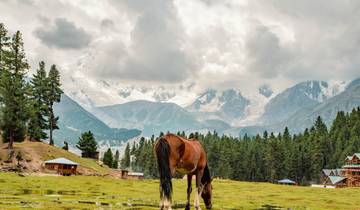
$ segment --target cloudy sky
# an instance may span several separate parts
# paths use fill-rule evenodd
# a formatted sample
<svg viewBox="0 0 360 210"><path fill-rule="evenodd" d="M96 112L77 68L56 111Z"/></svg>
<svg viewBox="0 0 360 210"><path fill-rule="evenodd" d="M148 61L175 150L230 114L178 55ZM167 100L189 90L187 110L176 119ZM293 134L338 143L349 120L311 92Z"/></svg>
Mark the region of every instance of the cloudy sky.
<svg viewBox="0 0 360 210"><path fill-rule="evenodd" d="M0 4L0 22L4 22L10 33L20 29L24 36L26 52L33 71L41 59L50 64L57 63L63 74L65 88L73 75L79 74L94 81L116 81L130 85L189 85L197 91L209 88L225 88L254 89L263 84L267 84L277 91L299 81L310 80L350 80L360 76L360 21L360 1L334 0L285 1L277 0L250 1L232 0L120 0L87 1L83 0L16 0L2 0Z"/></svg>

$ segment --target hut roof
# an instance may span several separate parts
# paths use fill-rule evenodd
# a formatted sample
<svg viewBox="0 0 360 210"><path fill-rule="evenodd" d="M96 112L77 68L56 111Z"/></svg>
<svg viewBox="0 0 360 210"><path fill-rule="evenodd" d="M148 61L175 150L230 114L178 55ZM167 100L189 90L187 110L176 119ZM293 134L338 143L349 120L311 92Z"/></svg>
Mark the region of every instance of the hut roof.
<svg viewBox="0 0 360 210"><path fill-rule="evenodd" d="M354 156L358 157L360 160L360 153L354 153Z"/></svg>
<svg viewBox="0 0 360 210"><path fill-rule="evenodd" d="M297 183L289 179L281 179L283 180L279 180L278 183L285 184L295 184Z"/></svg>
<svg viewBox="0 0 360 210"><path fill-rule="evenodd" d="M336 184L344 180L345 178L346 180L346 177L336 176L329 176L329 181L330 179L331 184Z"/></svg>
<svg viewBox="0 0 360 210"><path fill-rule="evenodd" d="M325 176L340 176L342 169L324 169L322 170Z"/></svg>
<svg viewBox="0 0 360 210"><path fill-rule="evenodd" d="M360 168L360 164L346 164L348 165L344 165L343 168Z"/></svg>
<svg viewBox="0 0 360 210"><path fill-rule="evenodd" d="M356 158L360 159L360 153L355 153L351 156L347 156L346 159L346 160L350 160L350 162L353 158L354 157L358 157Z"/></svg>
<svg viewBox="0 0 360 210"><path fill-rule="evenodd" d="M56 158L56 159L44 161L45 164L50 163L56 164L71 165L80 165L77 163L72 161L65 158Z"/></svg>
<svg viewBox="0 0 360 210"><path fill-rule="evenodd" d="M128 175L131 176L144 176L144 174L140 172L129 172Z"/></svg>
<svg viewBox="0 0 360 210"><path fill-rule="evenodd" d="M333 169L324 169L322 170L325 175L328 176L331 174L332 170Z"/></svg>

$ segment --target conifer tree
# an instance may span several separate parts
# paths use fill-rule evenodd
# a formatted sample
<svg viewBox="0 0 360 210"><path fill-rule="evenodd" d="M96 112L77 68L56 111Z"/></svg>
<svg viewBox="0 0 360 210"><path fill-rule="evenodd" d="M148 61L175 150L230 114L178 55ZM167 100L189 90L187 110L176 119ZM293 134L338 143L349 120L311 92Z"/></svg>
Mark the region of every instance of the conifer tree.
<svg viewBox="0 0 360 210"><path fill-rule="evenodd" d="M118 166L120 155L118 150L116 150L116 153L115 153L113 162L112 167L113 168L117 169L118 167Z"/></svg>
<svg viewBox="0 0 360 210"><path fill-rule="evenodd" d="M121 166L122 168L126 168L130 167L130 146L128 142L125 149L123 160L122 158L121 162Z"/></svg>
<svg viewBox="0 0 360 210"><path fill-rule="evenodd" d="M25 94L26 88L24 77L29 67L25 55L22 37L21 33L18 30L14 35L11 42L9 54L2 68L0 87L0 94L2 97L2 113L1 128L3 136L3 141L9 143L8 146L10 151L13 147L13 141L23 141L25 136L26 122L28 118L27 99Z"/></svg>
<svg viewBox="0 0 360 210"><path fill-rule="evenodd" d="M52 65L48 76L48 91L47 98L48 120L49 126L48 124L49 130L49 143L50 145L54 145L53 134L53 130L58 129L57 122L59 118L59 117L55 116L53 108L54 103L56 103L60 102L61 96L63 92L61 88L60 78L60 74L55 65Z"/></svg>
<svg viewBox="0 0 360 210"><path fill-rule="evenodd" d="M9 36L7 35L7 31L3 23L0 23L0 76L2 71L5 66L8 59L9 54L10 40Z"/></svg>
<svg viewBox="0 0 360 210"><path fill-rule="evenodd" d="M48 128L48 125L45 116L48 115L47 110L48 110L46 105L47 99L48 87L45 66L45 62L41 61L37 70L36 74L34 74L31 83L31 88L30 105L31 103L30 112L30 121L28 127L28 134L31 140L35 140L39 141L43 140L47 138L47 134L44 130Z"/></svg>
<svg viewBox="0 0 360 210"><path fill-rule="evenodd" d="M104 164L110 167L114 166L113 165L113 156L112 152L110 148L108 148L108 150L104 153L103 162Z"/></svg>
<svg viewBox="0 0 360 210"><path fill-rule="evenodd" d="M94 158L96 154L97 150L97 143L92 132L90 131L82 133L76 146L76 147L82 151L82 153L83 157Z"/></svg>
<svg viewBox="0 0 360 210"><path fill-rule="evenodd" d="M68 142L66 141L64 141L64 146L61 148L67 151L69 150Z"/></svg>

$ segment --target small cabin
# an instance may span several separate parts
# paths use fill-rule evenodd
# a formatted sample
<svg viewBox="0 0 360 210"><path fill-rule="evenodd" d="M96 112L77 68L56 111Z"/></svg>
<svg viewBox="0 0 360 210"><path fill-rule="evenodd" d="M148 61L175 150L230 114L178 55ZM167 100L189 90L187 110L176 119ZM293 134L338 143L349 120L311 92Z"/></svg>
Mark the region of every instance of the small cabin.
<svg viewBox="0 0 360 210"><path fill-rule="evenodd" d="M118 174L117 178L118 177L122 179L127 179L128 177L129 170L127 169L115 169L115 171L119 173L116 174Z"/></svg>
<svg viewBox="0 0 360 210"><path fill-rule="evenodd" d="M65 158L58 158L56 159L44 161L44 165L46 169L55 171L59 174L65 176L69 176L77 173L76 172L76 171L79 164Z"/></svg>
<svg viewBox="0 0 360 210"><path fill-rule="evenodd" d="M144 174L140 172L129 172L127 176L127 179L134 179L139 180L144 179Z"/></svg>
<svg viewBox="0 0 360 210"><path fill-rule="evenodd" d="M347 156L345 159L345 165L343 165L341 169L323 169L322 174L322 181L324 185L324 186L341 187L360 187L360 153L355 153L351 156Z"/></svg>

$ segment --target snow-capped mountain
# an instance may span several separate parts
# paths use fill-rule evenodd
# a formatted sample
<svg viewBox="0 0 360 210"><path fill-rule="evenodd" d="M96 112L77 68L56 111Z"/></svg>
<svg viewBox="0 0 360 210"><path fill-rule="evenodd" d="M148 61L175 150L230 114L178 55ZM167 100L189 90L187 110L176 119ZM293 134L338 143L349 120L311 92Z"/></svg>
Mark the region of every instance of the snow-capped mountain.
<svg viewBox="0 0 360 210"><path fill-rule="evenodd" d="M197 94L190 90L192 89L193 83L178 85L140 85L136 86L120 82L99 80L92 79L83 74L82 71L75 71L69 82L66 83L65 92L87 110L91 112L96 112L95 107L102 106L107 106L125 103L138 100L143 100L155 102L166 102L175 103L181 106L186 106L193 101Z"/></svg>
<svg viewBox="0 0 360 210"><path fill-rule="evenodd" d="M355 108L360 106L360 79L352 81L348 86L344 83L340 83L339 85L335 85L334 87L340 87L342 91L335 95L318 103L311 106L307 106L303 107L298 110L292 115L288 115L285 120L278 123L274 123L266 125L251 126L240 128L234 128L226 132L233 135L243 135L246 133L252 135L265 132L265 130L269 132L282 132L286 126L288 127L292 133L302 132L306 128L308 128L314 124L315 119L320 115L323 120L327 126L331 126L332 121L334 120L336 116L339 111L350 112ZM345 90L342 89L346 86Z"/></svg>
<svg viewBox="0 0 360 210"><path fill-rule="evenodd" d="M262 115L265 105L270 98L260 93L253 94L249 93L242 93L241 91L233 89L229 89L222 91L215 90L213 89L209 89L203 93L198 96L193 103L186 108L191 112L198 116L201 119L217 119L222 120L234 126L238 126L252 124L256 122L258 118Z"/></svg>
<svg viewBox="0 0 360 210"><path fill-rule="evenodd" d="M251 92L235 89L208 89L198 95L191 85L167 86L143 86L129 85L108 81L97 81L85 78L81 73L75 73L71 85L75 86L64 91L83 107L111 128L132 128L139 129L147 136L164 131L178 131L178 130L207 132L209 130L214 130L235 135L239 133L239 127L243 131L257 131L263 128L277 128L281 125L289 124L294 125L299 124L288 121L289 117L301 112L305 116L313 111L312 109L325 102L329 103L328 107L335 103L331 99L350 88L357 86L360 80L355 80L351 83L330 81L308 81L299 83L279 93L274 92L269 85L262 85Z"/></svg>
<svg viewBox="0 0 360 210"><path fill-rule="evenodd" d="M344 90L346 86L346 83L342 82L309 81L308 81L297 84L294 86L289 88L272 98L266 106L265 111L263 115L259 121L263 124L272 124L280 122L284 120L302 108L309 107L320 103L327 99L331 98Z"/></svg>

